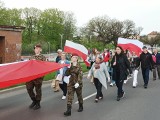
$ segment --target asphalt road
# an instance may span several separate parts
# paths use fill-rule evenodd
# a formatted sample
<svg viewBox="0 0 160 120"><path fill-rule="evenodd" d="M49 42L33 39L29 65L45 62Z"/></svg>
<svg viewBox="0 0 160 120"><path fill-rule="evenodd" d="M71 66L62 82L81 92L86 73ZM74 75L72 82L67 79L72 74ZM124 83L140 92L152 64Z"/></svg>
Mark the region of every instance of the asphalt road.
<svg viewBox="0 0 160 120"><path fill-rule="evenodd" d="M84 82L83 97L89 98L84 101L84 110L81 114L77 112L78 106L79 105L74 103L78 100L75 94L75 97L72 112L72 116L68 117L64 117L63 113L66 109L66 100L61 100L62 92L54 93L49 83L43 85L43 95L41 105L41 109L37 110L36 111L28 108L28 106L31 102L31 101L27 93L25 88L4 92L0 92L0 120L160 120L160 80L152 81L152 75L149 84L148 89L143 89L143 82L141 72L138 76L139 84L137 88L132 88L132 78L124 87L126 94L125 98L120 101L116 101L116 95L117 87L108 87L108 91L103 88L104 99L98 103L94 103L95 96L92 96L96 91L94 85L88 80L84 77ZM91 96L93 97L87 97Z"/></svg>

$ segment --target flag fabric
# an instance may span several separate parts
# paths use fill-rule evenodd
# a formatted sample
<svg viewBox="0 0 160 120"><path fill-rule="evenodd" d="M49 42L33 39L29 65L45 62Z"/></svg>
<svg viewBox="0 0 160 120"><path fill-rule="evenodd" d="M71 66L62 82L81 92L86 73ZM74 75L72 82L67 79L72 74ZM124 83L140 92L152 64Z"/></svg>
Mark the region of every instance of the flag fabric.
<svg viewBox="0 0 160 120"><path fill-rule="evenodd" d="M155 64L156 62L156 56L154 55L152 55L152 59Z"/></svg>
<svg viewBox="0 0 160 120"><path fill-rule="evenodd" d="M124 49L122 50L129 50L131 52L135 52L138 57L140 55L142 51L143 43L138 40L134 39L119 38L118 39L118 46L120 46Z"/></svg>
<svg viewBox="0 0 160 120"><path fill-rule="evenodd" d="M88 52L87 48L80 44L72 42L73 41L66 40L66 42L64 48L64 52L67 52L73 54L71 53L75 53L79 55L84 61L87 66L90 66L90 62L87 60L89 59L88 56Z"/></svg>
<svg viewBox="0 0 160 120"><path fill-rule="evenodd" d="M30 61L14 62L16 63L2 64L0 66L0 88L4 88L18 84L27 82L33 80L37 78L42 77L47 74L69 65L63 64L62 64L51 62L44 61L32 60L28 60Z"/></svg>

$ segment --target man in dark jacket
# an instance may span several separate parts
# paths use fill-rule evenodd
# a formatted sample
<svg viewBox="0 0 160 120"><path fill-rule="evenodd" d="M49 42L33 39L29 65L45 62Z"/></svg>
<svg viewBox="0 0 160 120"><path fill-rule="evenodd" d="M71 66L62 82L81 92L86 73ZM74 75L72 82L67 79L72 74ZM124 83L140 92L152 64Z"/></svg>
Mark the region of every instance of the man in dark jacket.
<svg viewBox="0 0 160 120"><path fill-rule="evenodd" d="M149 71L152 70L153 66L153 63L152 56L148 51L146 46L145 46L141 49L143 49L143 51L140 56L140 60L141 64L142 74L144 82L144 87L146 90L148 85L149 79Z"/></svg>
<svg viewBox="0 0 160 120"><path fill-rule="evenodd" d="M156 69L158 73L158 77L160 80L160 52L159 54L157 49L154 49L154 54L153 52L152 58L154 63L153 76L153 80L156 80L156 76L157 78L156 73Z"/></svg>

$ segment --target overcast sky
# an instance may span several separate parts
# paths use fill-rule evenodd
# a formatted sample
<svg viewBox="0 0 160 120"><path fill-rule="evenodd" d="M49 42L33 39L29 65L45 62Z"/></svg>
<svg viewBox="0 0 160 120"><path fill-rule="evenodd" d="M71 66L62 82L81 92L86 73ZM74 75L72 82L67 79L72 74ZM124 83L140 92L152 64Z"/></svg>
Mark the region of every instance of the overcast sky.
<svg viewBox="0 0 160 120"><path fill-rule="evenodd" d="M143 34L147 34L151 32L152 31L156 31L160 32L160 0L0 0L5 3L5 7L10 8L16 8L33 7L38 8L42 10L49 8L57 8L64 11L71 11L74 13L77 20L77 24L78 26L82 26L88 22L91 18L99 16L107 15L111 18L115 18L119 20L123 20L128 19L133 20L136 24L137 28L139 26L143 27L142 35Z"/></svg>

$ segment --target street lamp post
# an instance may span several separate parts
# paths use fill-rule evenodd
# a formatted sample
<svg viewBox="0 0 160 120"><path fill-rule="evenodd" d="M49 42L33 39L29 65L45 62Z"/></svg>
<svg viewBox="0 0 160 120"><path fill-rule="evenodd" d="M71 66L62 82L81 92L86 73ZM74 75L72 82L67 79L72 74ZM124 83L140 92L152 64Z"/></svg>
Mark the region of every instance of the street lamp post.
<svg viewBox="0 0 160 120"><path fill-rule="evenodd" d="M50 58L50 42L46 42L48 43L48 48L49 60Z"/></svg>
<svg viewBox="0 0 160 120"><path fill-rule="evenodd" d="M61 48L62 50L62 45L63 35L65 34L59 34L61 38Z"/></svg>

